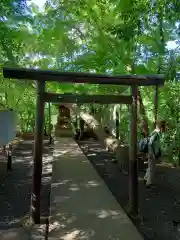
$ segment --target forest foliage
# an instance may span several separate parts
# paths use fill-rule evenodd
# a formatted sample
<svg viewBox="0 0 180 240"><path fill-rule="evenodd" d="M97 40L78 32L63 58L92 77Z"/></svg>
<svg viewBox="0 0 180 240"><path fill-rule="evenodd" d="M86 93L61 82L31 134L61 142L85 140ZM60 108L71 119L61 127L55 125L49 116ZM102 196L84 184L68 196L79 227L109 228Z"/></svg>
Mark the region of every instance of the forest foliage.
<svg viewBox="0 0 180 240"><path fill-rule="evenodd" d="M0 69L0 100L1 108L12 108L18 112L21 131L31 131L34 126L36 97L35 82L23 81L8 79L3 79L2 70L3 66L29 67L45 69L57 69L61 71L76 71L116 74L164 74L166 81L165 86L159 90L158 116L168 122L170 130L163 141L165 149L172 153L173 147L180 148L180 114L180 44L180 1L174 0L166 1L138 0L67 0L46 0L42 8L35 4L36 1L24 0L1 0L0 5ZM80 84L76 85L67 84L47 83L48 91L59 92L69 92L109 94L114 93L126 93L130 90L124 87L89 85ZM154 88L150 87L140 88L148 121L151 127L154 117ZM127 131L129 114L126 107L120 107L120 132L125 135ZM173 48L168 45L168 41L174 41ZM171 149L165 145L171 141ZM95 106L101 108L106 110L104 106ZM53 113L56 108L52 108Z"/></svg>

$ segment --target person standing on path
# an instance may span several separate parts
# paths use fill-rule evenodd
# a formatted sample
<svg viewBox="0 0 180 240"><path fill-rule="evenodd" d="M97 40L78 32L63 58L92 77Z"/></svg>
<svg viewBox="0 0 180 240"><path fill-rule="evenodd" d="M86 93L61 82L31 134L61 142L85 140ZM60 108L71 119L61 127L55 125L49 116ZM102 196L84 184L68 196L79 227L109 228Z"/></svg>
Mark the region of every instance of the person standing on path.
<svg viewBox="0 0 180 240"><path fill-rule="evenodd" d="M156 165L157 160L161 157L161 147L160 138L162 133L165 132L166 128L166 124L165 121L157 121L155 130L151 133L148 139L148 167L145 174L144 179L146 183L146 186L149 187L153 186L154 182Z"/></svg>

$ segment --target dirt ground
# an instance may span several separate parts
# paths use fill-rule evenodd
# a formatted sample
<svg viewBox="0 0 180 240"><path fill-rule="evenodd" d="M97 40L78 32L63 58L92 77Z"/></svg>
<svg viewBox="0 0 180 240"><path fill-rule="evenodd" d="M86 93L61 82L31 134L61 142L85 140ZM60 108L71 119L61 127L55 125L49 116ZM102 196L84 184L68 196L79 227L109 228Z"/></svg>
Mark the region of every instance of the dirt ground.
<svg viewBox="0 0 180 240"><path fill-rule="evenodd" d="M13 169L11 173L7 173L6 168L6 160L1 151L0 156L0 231L5 230L11 228L19 228L22 224L22 219L28 216L30 212L31 189L32 185L33 149L33 140L23 141L13 146L13 156L12 169ZM42 199L41 216L47 217L49 213L48 210L48 198L50 190L51 177L51 173L52 169L51 166L52 154L52 150L51 146L47 144L47 140L44 143L43 165L42 186Z"/></svg>
<svg viewBox="0 0 180 240"><path fill-rule="evenodd" d="M180 169L172 168L166 164L161 163L157 166L156 181L156 189L147 189L145 186L143 181L139 181L139 207L140 213L144 219L143 221L137 220L134 222L140 232L144 237L145 240L175 240L180 239ZM105 149L103 149L100 143L91 139L86 141L79 141L78 143L81 148L95 168L99 174L104 180L107 185L122 207L125 208L128 202L128 177L119 171L117 165L110 162L114 157L112 153L108 153ZM139 175L142 179L145 172L140 172Z"/></svg>
<svg viewBox="0 0 180 240"><path fill-rule="evenodd" d="M170 167L164 164L160 164L157 168L157 176L156 180L157 184L156 188L152 190L148 190L144 185L143 181L139 181L139 206L141 215L144 217L144 221L137 220L135 224L143 236L145 240L175 240L180 239L180 169ZM13 169L12 173L7 174L6 169L6 161L2 160L4 159L2 154L0 154L0 231L3 230L14 227L19 227L23 217L29 214L30 210L30 200L32 181L32 167L33 145L33 141L25 141L20 143L14 148L13 157ZM111 163L111 161L114 157L112 153L108 153L101 145L98 141L92 140L78 142L79 145L99 174L104 180L107 185L122 207L125 208L128 202L128 177L119 171L116 164ZM48 198L50 190L52 165L51 167L52 153L52 147L45 142L44 145L43 170L43 178L42 201L41 215L47 217L49 208L48 203ZM144 172L140 172L140 176L143 177ZM175 223L179 221L179 225Z"/></svg>

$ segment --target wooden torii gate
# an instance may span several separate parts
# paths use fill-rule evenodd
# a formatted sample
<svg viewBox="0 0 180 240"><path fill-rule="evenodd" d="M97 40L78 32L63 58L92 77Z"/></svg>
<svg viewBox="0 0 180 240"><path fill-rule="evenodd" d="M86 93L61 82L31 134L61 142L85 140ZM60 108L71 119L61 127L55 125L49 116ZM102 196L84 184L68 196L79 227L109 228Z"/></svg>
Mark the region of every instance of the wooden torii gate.
<svg viewBox="0 0 180 240"><path fill-rule="evenodd" d="M13 68L4 67L3 70L3 74L5 78L36 80L37 84L36 116L35 133L35 139L33 165L34 163L33 178L32 207L32 217L35 223L36 224L40 224L40 196L41 188L42 166L43 135L44 115L44 108L45 102L51 102L55 103L59 102L64 103L91 103L108 104L112 103L127 104L131 104L131 135L130 142L129 187L129 210L132 215L137 215L138 211L138 183L137 160L137 92L138 86L148 86L153 85L157 86L164 85L164 77L161 75L126 75L114 76L98 74L73 72L63 72L48 70ZM59 94L46 92L45 86L47 81L55 81L60 83L65 82L75 83L104 84L125 85L131 87L131 96L117 95L89 95Z"/></svg>

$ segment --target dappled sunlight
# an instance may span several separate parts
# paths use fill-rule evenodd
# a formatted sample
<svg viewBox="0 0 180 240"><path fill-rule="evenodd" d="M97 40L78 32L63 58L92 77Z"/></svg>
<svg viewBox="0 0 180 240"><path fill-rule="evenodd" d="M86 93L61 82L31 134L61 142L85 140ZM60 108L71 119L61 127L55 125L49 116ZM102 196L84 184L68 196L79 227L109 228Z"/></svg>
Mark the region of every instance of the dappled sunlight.
<svg viewBox="0 0 180 240"><path fill-rule="evenodd" d="M120 211L116 210L100 209L102 210L90 210L89 212L96 215L99 218L103 218L101 219L105 218L110 217L113 219L121 219L121 221L126 222L124 221L128 222L129 220L127 216Z"/></svg>
<svg viewBox="0 0 180 240"><path fill-rule="evenodd" d="M84 163L88 164L89 163L88 160L82 160L81 163Z"/></svg>
<svg viewBox="0 0 180 240"><path fill-rule="evenodd" d="M39 239L40 240L40 239L44 240L45 225L46 224L37 224L39 225L35 225L33 230L33 227L31 233L32 239Z"/></svg>
<svg viewBox="0 0 180 240"><path fill-rule="evenodd" d="M68 180L63 180L61 181L59 180L54 183L54 182L50 185L53 187L58 187L60 185L64 185L70 182L72 182L72 180L70 179Z"/></svg>
<svg viewBox="0 0 180 240"><path fill-rule="evenodd" d="M87 154L87 156L94 156L98 155L94 153L91 153Z"/></svg>
<svg viewBox="0 0 180 240"><path fill-rule="evenodd" d="M135 231L135 229L132 224L129 220L124 213L118 210L104 209L99 209L95 210L86 208L88 209L81 211L70 212L68 211L66 212L62 211L53 216L50 217L49 235L49 239L56 239L57 236L60 239L102 239L130 239L125 236L131 235L131 231ZM141 239L135 232L134 239ZM123 238L120 237L123 236Z"/></svg>
<svg viewBox="0 0 180 240"><path fill-rule="evenodd" d="M100 163L96 163L96 166L104 166L104 162L98 162Z"/></svg>
<svg viewBox="0 0 180 240"><path fill-rule="evenodd" d="M32 156L25 156L21 158L16 158L13 163L16 164L16 163L20 163L31 164L30 161L32 160Z"/></svg>
<svg viewBox="0 0 180 240"><path fill-rule="evenodd" d="M107 152L107 150L105 149L100 148L96 147L96 148L91 149L93 148L88 149L91 151L94 152ZM92 151L92 150L93 150L94 151Z"/></svg>
<svg viewBox="0 0 180 240"><path fill-rule="evenodd" d="M62 181L56 181L54 184L54 181L51 185L52 189L54 187L58 187L64 185L68 185L67 188L68 190L73 191L77 191L82 189L83 188L99 187L101 184L101 183L94 180L90 180L86 182L85 183L82 179L82 183L76 184L78 183L72 183L72 180L64 180Z"/></svg>
<svg viewBox="0 0 180 240"><path fill-rule="evenodd" d="M48 155L45 157L43 157L43 166L42 173L43 175L47 174L51 174L52 172L52 166L53 156L52 155Z"/></svg>
<svg viewBox="0 0 180 240"><path fill-rule="evenodd" d="M79 155L80 154L79 149L74 149L76 150L73 150L67 154L71 157L77 158ZM72 160L73 160L73 159L72 158Z"/></svg>
<svg viewBox="0 0 180 240"><path fill-rule="evenodd" d="M32 151L21 151L21 153L20 151L21 155L28 155L32 154Z"/></svg>
<svg viewBox="0 0 180 240"><path fill-rule="evenodd" d="M47 175L52 174L52 165L46 166L48 165L44 166L43 167L42 174L43 176Z"/></svg>
<svg viewBox="0 0 180 240"><path fill-rule="evenodd" d="M43 157L46 158L44 159L49 158L49 154L47 153L45 154L43 154Z"/></svg>
<svg viewBox="0 0 180 240"><path fill-rule="evenodd" d="M84 181L82 178L82 182L78 183L73 183L73 180L71 179L67 180L65 180L53 182L51 185L52 188L57 187L64 185L69 185L67 186L68 190L74 191L79 190L81 189L79 188L87 188L94 187L98 187L103 184L99 182L94 180L90 180Z"/></svg>
<svg viewBox="0 0 180 240"><path fill-rule="evenodd" d="M68 138L68 140L66 144L63 143L64 139L65 138L60 138L59 142L58 140L56 144L55 142L55 148L58 147L59 148L63 148L61 149L69 147L69 139L70 139L72 138ZM72 143L71 146L72 149L77 147L77 144L76 143Z"/></svg>
<svg viewBox="0 0 180 240"><path fill-rule="evenodd" d="M95 181L88 181L87 183L80 185L83 186L84 186L88 188L91 187L97 187L101 185L99 182Z"/></svg>
<svg viewBox="0 0 180 240"><path fill-rule="evenodd" d="M43 161L46 165L47 162L48 164L52 161L53 157L53 156L49 154L46 156L43 155Z"/></svg>
<svg viewBox="0 0 180 240"><path fill-rule="evenodd" d="M69 188L68 189L72 191L76 191L80 190L80 187L76 184L71 184Z"/></svg>
<svg viewBox="0 0 180 240"><path fill-rule="evenodd" d="M51 180L52 175L51 177L51 175L47 177L43 176L42 180L42 184L48 184Z"/></svg>
<svg viewBox="0 0 180 240"><path fill-rule="evenodd" d="M82 239L86 240L87 238L87 240L94 235L94 231L90 230L91 231L84 231L75 229L71 231L70 231L61 237L62 240L77 240L75 239L84 240Z"/></svg>
<svg viewBox="0 0 180 240"><path fill-rule="evenodd" d="M81 153L79 147L78 148L77 143L74 148L65 147L67 148L63 149L65 148L62 148L62 146L59 148L54 150L53 154L53 158L54 156L57 160L58 157L66 156L70 156L72 157L72 156L76 157ZM68 148L68 150L64 150L66 149ZM55 161L55 159L52 160Z"/></svg>
<svg viewBox="0 0 180 240"><path fill-rule="evenodd" d="M61 228L63 228L67 225L63 224L61 224L57 221L52 222L54 223L49 224L49 232L52 232L53 230L57 230Z"/></svg>
<svg viewBox="0 0 180 240"><path fill-rule="evenodd" d="M32 160L32 156L26 156L25 159L28 160ZM17 160L16 159L16 161L17 161Z"/></svg>
<svg viewBox="0 0 180 240"><path fill-rule="evenodd" d="M55 157L59 157L69 152L65 150L54 150L53 153L54 158Z"/></svg>
<svg viewBox="0 0 180 240"><path fill-rule="evenodd" d="M106 152L106 150L102 150L101 148L97 148L96 147L95 152Z"/></svg>
<svg viewBox="0 0 180 240"><path fill-rule="evenodd" d="M69 144L69 139L71 139L71 137L55 137L54 143L55 147L58 145L63 147L67 147ZM76 145L76 143L74 142L73 141L71 147L77 146Z"/></svg>
<svg viewBox="0 0 180 240"><path fill-rule="evenodd" d="M62 237L63 240L70 240L77 239L77 238L81 232L80 230L74 230L71 232L69 232L63 236Z"/></svg>
<svg viewBox="0 0 180 240"><path fill-rule="evenodd" d="M88 227L84 230L76 228L73 228L68 230L64 232L62 231L66 226L66 225L58 223L59 222L54 222L54 223L50 225L50 233L54 230L61 230L61 232L59 232L58 237L63 240L87 240L94 236L95 235L95 231L92 229ZM50 236L50 240L55 238L51 238Z"/></svg>
<svg viewBox="0 0 180 240"><path fill-rule="evenodd" d="M20 229L16 228L18 229L10 229L7 231L8 230L4 231L0 231L0 239L3 240L20 240L22 236Z"/></svg>

